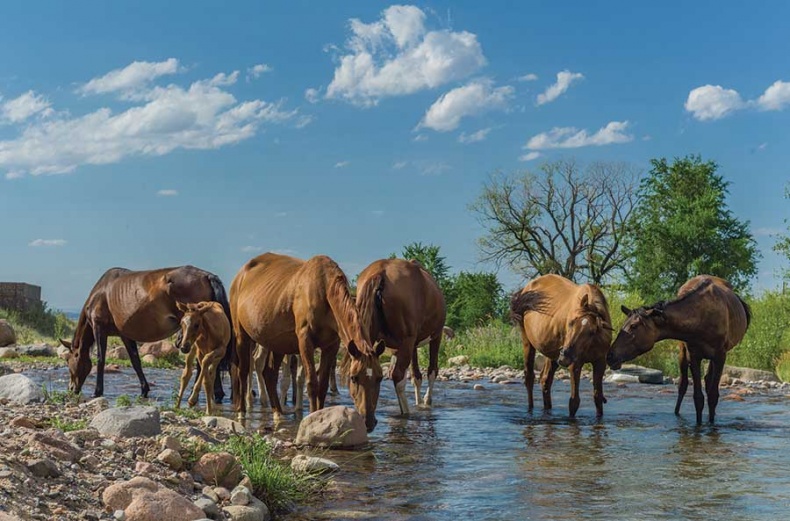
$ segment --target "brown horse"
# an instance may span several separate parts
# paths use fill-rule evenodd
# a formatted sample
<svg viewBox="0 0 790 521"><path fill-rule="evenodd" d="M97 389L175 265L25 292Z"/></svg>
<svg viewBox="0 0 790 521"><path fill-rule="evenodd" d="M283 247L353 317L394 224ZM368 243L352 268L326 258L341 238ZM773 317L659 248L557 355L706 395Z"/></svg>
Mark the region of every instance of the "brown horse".
<svg viewBox="0 0 790 521"><path fill-rule="evenodd" d="M188 404L193 407L197 404L201 386L205 386L206 396L206 414L210 415L214 406L210 386L215 380L217 369L227 350L231 335L231 329L229 320L222 306L216 302L204 302L196 304L189 304L177 303L178 309L184 313L181 323L181 333L178 348L187 355L184 369L181 376L178 397L175 407L179 408L186 388L192 373L192 363L197 358L201 368L192 392L188 400Z"/></svg>
<svg viewBox="0 0 790 521"><path fill-rule="evenodd" d="M682 401L688 386L688 371L690 366L692 373L697 424L701 424L704 401L701 380L701 361L706 358L710 363L705 377L706 391L708 398L709 421L713 424L719 396L719 385L727 353L743 339L751 320L750 308L733 290L728 282L718 277L703 275L688 280L680 289L676 300L662 301L650 306L631 310L623 306L622 310L628 317L617 337L606 360L612 369L619 369L623 362L630 360L652 349L655 343L663 339L680 339L679 350L680 379L675 414L679 414Z"/></svg>
<svg viewBox="0 0 790 521"><path fill-rule="evenodd" d="M364 389L362 401L355 396L355 406L365 418L368 431L376 426L365 407L368 396L378 396L381 374L379 359L380 351L374 351L360 321L350 293L347 279L337 264L326 256L317 256L305 261L282 255L266 253L251 260L244 265L234 279L230 291L230 297L233 325L237 338L238 365L232 368L234 406L242 417L246 414L246 400L252 350L256 342L269 351L271 359L265 364L264 379L268 395L276 418L283 414L276 389L277 375L284 355L299 354L304 368L310 413L323 408L328 388L330 370L342 340L354 362L360 367L359 384ZM314 359L315 348L321 348L320 364L317 374Z"/></svg>
<svg viewBox="0 0 790 521"><path fill-rule="evenodd" d="M442 338L446 312L444 296L433 278L418 262L399 259L385 259L374 262L361 272L358 279L356 302L365 328L373 341L382 341L394 352L391 375L402 414L409 414L408 401L405 394L406 372L411 364L416 405L431 406L434 383L438 374L438 353ZM428 388L424 397L420 397L422 376L419 367L417 346L427 340L429 344ZM360 392L352 377L349 389L353 397ZM349 374L349 367L344 367L343 373ZM352 366L350 374L354 374Z"/></svg>
<svg viewBox="0 0 790 521"><path fill-rule="evenodd" d="M598 417L603 414L604 395L602 383L606 365L606 357L612 338L611 321L605 296L597 286L588 284L578 285L558 275L550 274L535 278L520 291L514 294L511 303L511 310L521 332L525 362L525 384L527 389L529 410L533 410L533 397L535 350L540 351L547 359L541 374L541 386L543 395L544 409L552 409L551 388L558 364L568 368L571 375L571 396L569 402L570 418L575 416L580 403L579 386L582 366L589 362L593 367L594 401Z"/></svg>
<svg viewBox="0 0 790 521"><path fill-rule="evenodd" d="M62 344L69 348L70 391L79 393L91 369L90 349L95 342L98 347L96 386L94 396L103 396L107 340L108 336L119 336L127 349L130 360L140 382L142 396L147 397L149 386L144 376L136 342L152 342L167 338L178 330L182 313L177 307L177 302L194 303L202 301L215 301L220 303L228 316L230 310L223 284L216 275L192 266L183 266L146 271L133 271L122 268L113 268L104 273L91 291L81 311L72 342L61 340ZM215 381L215 398L220 402L223 396L221 382L218 377Z"/></svg>

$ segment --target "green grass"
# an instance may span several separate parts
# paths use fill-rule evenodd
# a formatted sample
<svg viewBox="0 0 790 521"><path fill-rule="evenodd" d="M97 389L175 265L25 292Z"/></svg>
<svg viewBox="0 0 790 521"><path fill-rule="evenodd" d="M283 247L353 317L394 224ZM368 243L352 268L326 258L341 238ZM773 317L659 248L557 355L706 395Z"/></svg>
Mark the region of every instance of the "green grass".
<svg viewBox="0 0 790 521"><path fill-rule="evenodd" d="M779 378L784 382L790 382L790 351L785 351L779 359L776 366L776 373Z"/></svg>
<svg viewBox="0 0 790 521"><path fill-rule="evenodd" d="M0 309L0 318L5 319L12 325L17 337L17 344L45 343L56 346L58 338L71 338L76 324L67 318L64 314L47 308L46 303L41 303L38 307L22 312L4 309Z"/></svg>
<svg viewBox="0 0 790 521"><path fill-rule="evenodd" d="M291 469L289 464L277 458L271 445L259 434L240 436L236 435L232 436L224 443L209 447L212 452L227 452L234 455L253 484L253 494L262 500L273 512L281 512L287 510L297 503L303 503L322 490L327 481L317 476L306 474L298 474Z"/></svg>
<svg viewBox="0 0 790 521"><path fill-rule="evenodd" d="M51 386L52 385L42 384L42 390L45 402L48 403L61 405L72 404L78 404L80 400L80 396L68 391L53 390Z"/></svg>
<svg viewBox="0 0 790 521"><path fill-rule="evenodd" d="M84 419L73 420L63 419L59 417L52 417L47 422L51 427L59 429L63 432L67 432L85 429L88 424L88 420Z"/></svg>
<svg viewBox="0 0 790 521"><path fill-rule="evenodd" d="M777 293L767 292L759 298L748 300L752 313L752 321L743 341L728 354L727 364L749 367L766 370L775 370L778 363L790 348L790 295L782 295Z"/></svg>
<svg viewBox="0 0 790 521"><path fill-rule="evenodd" d="M116 398L116 402L115 403L116 407L130 407L133 403L131 398L127 395L126 394L122 394Z"/></svg>
<svg viewBox="0 0 790 521"><path fill-rule="evenodd" d="M487 325L471 328L456 334L455 338L443 340L439 355L439 366L447 366L447 359L460 355L469 356L470 365L477 367L499 367L505 365L517 368L523 367L523 351L520 334L515 326L499 321L494 321ZM424 346L420 351L420 363L423 368L427 367L428 361L428 349Z"/></svg>

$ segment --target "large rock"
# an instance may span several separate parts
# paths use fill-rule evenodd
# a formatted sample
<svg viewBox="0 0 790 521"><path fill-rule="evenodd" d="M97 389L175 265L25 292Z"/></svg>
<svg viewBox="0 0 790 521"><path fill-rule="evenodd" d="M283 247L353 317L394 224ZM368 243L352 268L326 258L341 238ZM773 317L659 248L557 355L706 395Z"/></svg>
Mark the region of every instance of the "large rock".
<svg viewBox="0 0 790 521"><path fill-rule="evenodd" d="M726 365L724 365L723 376L726 376L731 379L738 379L751 382L756 381L776 382L781 384L781 381L773 372L749 368L738 367Z"/></svg>
<svg viewBox="0 0 790 521"><path fill-rule="evenodd" d="M226 513L231 521L267 521L271 519L271 516L267 506L261 501L253 496L249 504L247 505L231 505L223 508L223 512Z"/></svg>
<svg viewBox="0 0 790 521"><path fill-rule="evenodd" d="M16 335L14 330L10 324L4 319L0 319L0 347L3 347L13 345L16 343Z"/></svg>
<svg viewBox="0 0 790 521"><path fill-rule="evenodd" d="M655 369L648 368L632 364L625 364L619 370L614 372L607 380L613 382L628 382L628 379L624 378L618 378L618 375L622 375L636 377L639 383L659 384L663 384L664 380L662 371Z"/></svg>
<svg viewBox="0 0 790 521"><path fill-rule="evenodd" d="M459 356L452 357L447 360L447 363L451 366L461 366L469 364L469 357L465 355L457 355Z"/></svg>
<svg viewBox="0 0 790 521"><path fill-rule="evenodd" d="M340 468L338 464L330 460L318 457L311 457L304 455L296 455L291 462L291 468L295 471L301 473L328 473L337 471Z"/></svg>
<svg viewBox="0 0 790 521"><path fill-rule="evenodd" d="M232 489L238 484L242 477L242 469L234 456L226 452L205 453L193 467L192 471L195 476L200 478L205 483Z"/></svg>
<svg viewBox="0 0 790 521"><path fill-rule="evenodd" d="M9 359L18 358L20 355L16 347L4 347L0 349L0 359Z"/></svg>
<svg viewBox="0 0 790 521"><path fill-rule="evenodd" d="M168 489L145 477L139 476L125 482L117 483L106 488L102 495L102 499L108 511L122 510L125 514L126 521L194 521L205 518L205 513L190 501L172 490Z"/></svg>
<svg viewBox="0 0 790 521"><path fill-rule="evenodd" d="M295 443L299 445L306 445L339 448L348 448L360 446L369 443L364 419L358 412L351 408L343 406L332 406L312 413L305 417L300 423Z"/></svg>
<svg viewBox="0 0 790 521"><path fill-rule="evenodd" d="M102 435L126 438L131 437L142 437L155 436L161 433L159 412L156 407L125 407L108 409L96 415L89 425L99 431Z"/></svg>
<svg viewBox="0 0 790 521"><path fill-rule="evenodd" d="M55 347L43 343L41 344L37 344L18 346L16 348L20 355L24 356L39 357L53 357L57 355L57 351Z"/></svg>
<svg viewBox="0 0 790 521"><path fill-rule="evenodd" d="M107 353L107 357L112 359L127 360L129 359L128 351L126 350L125 346L121 345L115 345L117 346L108 347Z"/></svg>
<svg viewBox="0 0 790 521"><path fill-rule="evenodd" d="M157 359L166 357L178 353L178 349L169 341L164 340L155 342L141 344L139 347L139 353L141 357L148 355L150 355Z"/></svg>
<svg viewBox="0 0 790 521"><path fill-rule="evenodd" d="M44 396L41 387L25 375L17 373L18 374L11 374L0 377L0 399L6 399L13 403L26 404L40 402L44 402Z"/></svg>

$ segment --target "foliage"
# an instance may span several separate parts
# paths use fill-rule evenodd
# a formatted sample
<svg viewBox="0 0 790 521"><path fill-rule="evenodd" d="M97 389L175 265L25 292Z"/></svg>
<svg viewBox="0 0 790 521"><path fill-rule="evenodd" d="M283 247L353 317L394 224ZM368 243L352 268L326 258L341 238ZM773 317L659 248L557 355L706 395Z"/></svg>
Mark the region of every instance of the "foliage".
<svg viewBox="0 0 790 521"><path fill-rule="evenodd" d="M132 404L132 400L128 395L124 394L123 394L116 398L116 402L115 403L116 407L130 407Z"/></svg>
<svg viewBox="0 0 790 521"><path fill-rule="evenodd" d="M483 326L473 327L459 333L452 339L445 339L441 348L439 358L440 366L444 366L449 358L460 355L469 356L470 365L477 367L499 367L505 365L516 368L523 368L523 351L520 334L512 325L499 320L495 320ZM421 349L421 367L427 367L427 350Z"/></svg>
<svg viewBox="0 0 790 521"><path fill-rule="evenodd" d="M790 351L786 351L782 353L782 354L777 363L776 369L776 373L779 378L784 382L790 382Z"/></svg>
<svg viewBox="0 0 790 521"><path fill-rule="evenodd" d="M259 434L254 434L241 436L237 435L232 436L224 443L213 446L209 449L216 452L223 451L231 453L238 459L245 473L249 477L254 489L253 494L264 502L273 512L281 512L287 510L295 503L304 502L325 486L326 481L315 475L295 473L287 463L277 458L271 444Z"/></svg>
<svg viewBox="0 0 790 521"><path fill-rule="evenodd" d="M57 343L57 338L70 338L73 334L75 323L66 317L63 313L54 311L48 308L46 302L41 302L24 311L0 309L0 318L6 319L16 331L18 344L27 344L43 342L53 345Z"/></svg>
<svg viewBox="0 0 790 521"><path fill-rule="evenodd" d="M631 287L652 302L674 295L683 283L698 274L709 274L727 279L737 290L744 290L757 269L758 250L746 222L739 221L727 207L726 199L729 183L716 173L718 166L714 161L703 162L699 156L686 156L669 164L665 158L651 160L652 168L646 178L642 180L639 190L640 199L633 214L630 250L632 265L628 275Z"/></svg>
<svg viewBox="0 0 790 521"><path fill-rule="evenodd" d="M513 270L530 278L540 274L557 273L571 280L587 280L599 284L624 270L626 259L623 245L629 230L631 213L636 201L636 176L633 169L622 163L594 163L583 169L573 161L558 161L541 165L539 173L526 172L517 176L493 175L484 186L482 195L470 206L487 232L479 241L484 260L507 263Z"/></svg>
<svg viewBox="0 0 790 521"><path fill-rule="evenodd" d="M790 348L790 297L774 292L766 292L760 298L748 300L752 313L753 318L745 336L741 343L728 353L727 363L731 365L749 367L773 371L785 351Z"/></svg>
<svg viewBox="0 0 790 521"><path fill-rule="evenodd" d="M78 404L80 400L80 396L71 392L67 391L54 390L51 384L42 384L42 392L46 403L62 405L71 404Z"/></svg>
<svg viewBox="0 0 790 521"><path fill-rule="evenodd" d="M447 263L445 257L440 255L440 247L432 244L425 245L420 242L413 242L403 247L401 257L407 260L416 260L430 273L445 295L450 291L451 286L450 267ZM390 258L395 258L396 254L391 254Z"/></svg>
<svg viewBox="0 0 790 521"><path fill-rule="evenodd" d="M789 227L786 233L778 235L777 242L774 246L774 250L782 255L790 261L790 226ZM785 189L785 198L790 200L790 183ZM785 277L790 276L790 269L785 270ZM790 219L785 219L784 222L786 225L790 225Z"/></svg>
<svg viewBox="0 0 790 521"><path fill-rule="evenodd" d="M494 273L486 272L462 272L453 278L451 295L447 306L448 310L446 324L454 329L462 330L481 325L494 319L504 317L509 304L506 298L501 284Z"/></svg>
<svg viewBox="0 0 790 521"><path fill-rule="evenodd" d="M88 423L86 419L80 419L74 420L64 419L56 416L48 419L48 424L52 427L60 430L65 433L68 432L85 429L87 427Z"/></svg>

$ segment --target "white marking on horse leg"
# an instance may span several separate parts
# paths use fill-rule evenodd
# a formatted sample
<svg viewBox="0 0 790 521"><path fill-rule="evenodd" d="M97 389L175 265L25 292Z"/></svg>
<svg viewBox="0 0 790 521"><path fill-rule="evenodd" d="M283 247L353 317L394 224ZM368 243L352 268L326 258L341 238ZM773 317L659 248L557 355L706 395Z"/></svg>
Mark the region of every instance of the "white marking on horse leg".
<svg viewBox="0 0 790 521"><path fill-rule="evenodd" d="M397 357L394 353L391 357L389 368L389 378L392 379L396 365L397 359Z"/></svg>
<svg viewBox="0 0 790 521"><path fill-rule="evenodd" d="M279 392L282 399L282 405L285 406L288 400L288 392L291 386L291 359L290 355L285 355L284 362L281 367L282 377L280 384L280 388ZM292 399L296 399L292 395Z"/></svg>
<svg viewBox="0 0 790 521"><path fill-rule="evenodd" d="M428 379L428 390L427 388L424 398L424 402L423 400L424 405L430 407L432 404L432 396L434 385L436 379L436 375L434 373L430 373Z"/></svg>
<svg viewBox="0 0 790 521"><path fill-rule="evenodd" d="M401 412L403 415L409 414L409 410L408 401L406 397L405 391L406 383L406 378L404 378L395 385L396 394L397 396Z"/></svg>
<svg viewBox="0 0 790 521"><path fill-rule="evenodd" d="M297 414L302 414L303 410L303 400L306 383L305 368L298 359L297 362L297 369L296 378L297 382L296 391L296 397L294 397L294 409Z"/></svg>
<svg viewBox="0 0 790 521"><path fill-rule="evenodd" d="M416 379L413 375L413 370L412 372L412 383L414 388L415 396L415 405L420 407L421 403L421 393L422 379Z"/></svg>

